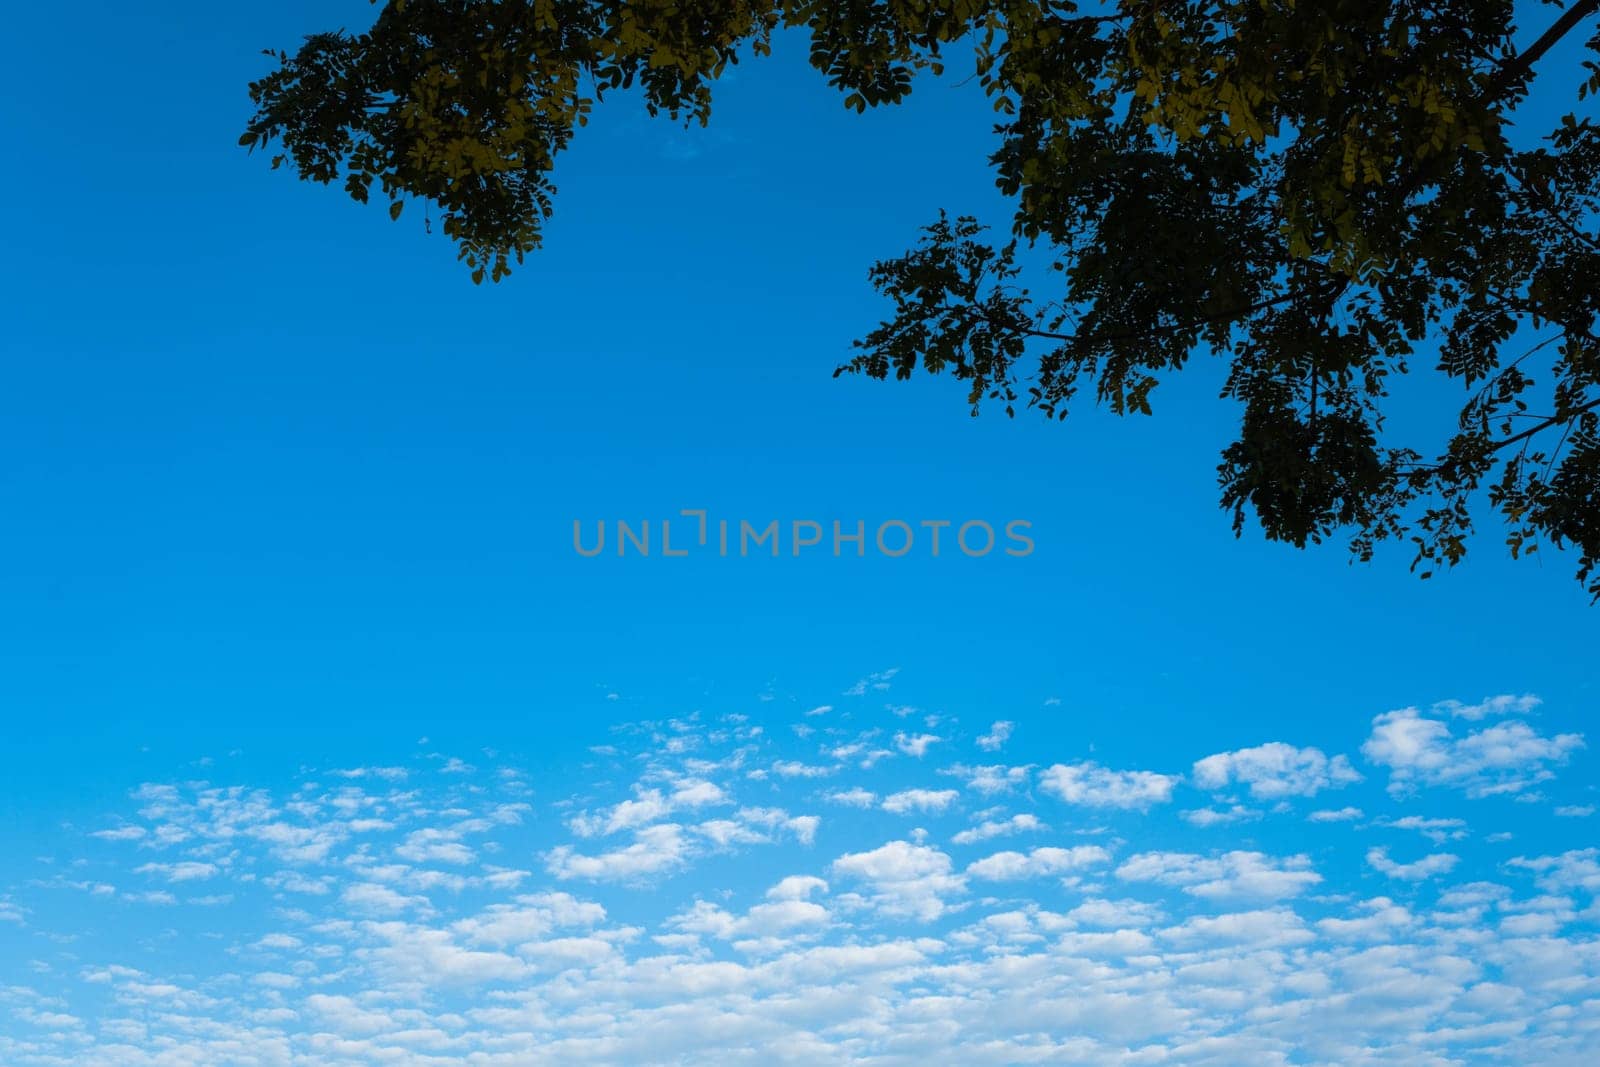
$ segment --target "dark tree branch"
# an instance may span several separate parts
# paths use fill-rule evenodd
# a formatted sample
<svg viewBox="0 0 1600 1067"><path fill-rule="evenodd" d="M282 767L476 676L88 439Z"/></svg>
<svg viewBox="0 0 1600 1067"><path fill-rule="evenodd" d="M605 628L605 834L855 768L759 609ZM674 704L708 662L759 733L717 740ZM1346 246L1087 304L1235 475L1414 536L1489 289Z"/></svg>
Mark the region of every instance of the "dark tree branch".
<svg viewBox="0 0 1600 1067"><path fill-rule="evenodd" d="M1098 335L1063 334L1023 327L998 320L976 305L972 307L990 326L1031 337L1070 343L1085 339L1103 342L1117 342L1143 338L1167 336L1214 323L1230 321L1301 298L1307 294L1292 292L1251 304L1187 321L1140 331L1120 331ZM954 311L959 309L940 309Z"/></svg>
<svg viewBox="0 0 1600 1067"><path fill-rule="evenodd" d="M1600 407L1600 397L1565 413L1553 415L1530 427L1494 444L1490 449L1491 454L1533 436L1553 426L1569 422L1578 416Z"/></svg>
<svg viewBox="0 0 1600 1067"><path fill-rule="evenodd" d="M1499 68L1491 84L1491 97L1497 97L1531 74L1531 67L1582 20L1600 11L1600 0L1579 0L1558 19L1532 44Z"/></svg>

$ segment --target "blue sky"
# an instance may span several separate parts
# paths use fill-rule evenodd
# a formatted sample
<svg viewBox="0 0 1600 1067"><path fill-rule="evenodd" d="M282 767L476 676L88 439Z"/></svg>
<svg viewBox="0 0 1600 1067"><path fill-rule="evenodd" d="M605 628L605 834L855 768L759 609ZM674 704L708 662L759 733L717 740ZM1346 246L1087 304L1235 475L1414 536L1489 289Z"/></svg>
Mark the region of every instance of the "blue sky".
<svg viewBox="0 0 1600 1067"><path fill-rule="evenodd" d="M0 72L0 112L22 165L7 168L5 386L0 392L0 827L0 1063L328 1064L374 1061L524 1063L530 1047L575 1060L637 1062L671 1030L681 1059L899 1062L950 1047L940 1013L968 1020L964 1061L1169 1062L1473 1062L1510 1041L1515 1062L1586 1062L1600 1048L1592 734L1595 617L1566 560L1513 564L1488 525L1463 568L1422 583L1398 550L1352 567L1338 544L1305 553L1230 535L1213 472L1237 415L1214 401L1219 369L1202 361L1158 392L1155 420L970 418L953 382L875 383L829 376L883 309L864 281L869 263L902 250L941 207L1005 222L983 161L992 119L972 87L930 83L903 108L858 117L839 106L792 41L726 80L709 130L684 130L610 101L562 161L548 246L503 285L474 288L413 204L399 223L267 167L235 146L263 48L372 13L364 2L252 8L77 8L71 50L29 49ZM1037 547L1029 557L580 558L572 550L572 521L662 520L690 507L738 521L1028 520ZM66 41L38 5L14 15L19 40ZM526 911L517 937L485 924Z"/></svg>

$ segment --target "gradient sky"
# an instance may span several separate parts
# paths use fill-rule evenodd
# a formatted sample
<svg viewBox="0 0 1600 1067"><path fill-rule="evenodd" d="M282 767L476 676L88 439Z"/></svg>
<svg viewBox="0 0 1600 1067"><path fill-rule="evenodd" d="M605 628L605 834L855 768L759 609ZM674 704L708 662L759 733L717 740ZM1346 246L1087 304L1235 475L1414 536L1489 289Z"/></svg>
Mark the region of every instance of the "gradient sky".
<svg viewBox="0 0 1600 1067"><path fill-rule="evenodd" d="M7 293L0 392L0 1063L366 1063L365 1042L409 1025L468 1041L473 1052L559 1040L578 1010L551 995L552 1031L486 1014L483 984L518 991L562 972L532 950L478 935L494 908L575 910L585 979L620 1020L690 989L644 975L651 952L747 965L827 945L1041 962L1068 952L1062 931L1128 934L1115 966L1140 978L1094 994L1172 996L1130 961L1194 948L1219 914L1270 925L1230 999L1131 1002L1154 1029L1017 1022L1041 1057L1068 1047L1160 1048L1147 1062L1204 1062L1195 1040L1230 1033L1221 1062L1357 1062L1328 1025L1314 1052L1264 1023L1244 1038L1240 1004L1278 1010L1292 951L1360 954L1376 939L1466 962L1435 1011L1400 1010L1372 1062L1459 1062L1487 1042L1522 1040L1521 1062L1586 1062L1599 1049L1593 755L1596 614L1568 559L1512 563L1492 522L1464 565L1427 583L1397 547L1352 566L1339 544L1304 552L1234 536L1217 506L1214 467L1238 413L1214 401L1221 369L1202 360L1156 393L1157 417L1119 421L1087 410L1061 425L995 411L973 420L948 379L908 384L831 379L883 308L864 280L874 260L899 253L942 208L1005 224L984 160L992 119L979 92L930 81L903 108L856 116L787 41L721 86L710 129L685 130L610 100L574 142L545 247L504 284L473 287L416 203L397 224L234 146L250 107L243 85L300 34L371 19L367 3L74 7L71 34L48 5L11 15L17 40L35 42L0 69ZM572 521L653 520L693 507L733 520L1031 522L1029 557L578 559ZM741 1015L740 1041L784 1046L797 1061L929 1055L950 1038L930 1029L908 988L944 988L924 973L868 992L900 1006L872 1026ZM170 1060L154 1059L156 1020L176 1018L127 985L193 989ZM562 1053L624 1062L653 1047L650 1025ZM470 982L435 991L426 977L439 935L466 953ZM1443 430L1454 396L1422 387L1408 395L1403 423ZM954 835L1025 814L1046 826L961 844ZM1373 980L1353 968L1293 992L1308 999ZM761 925L768 903L827 905L792 925ZM460 1062L468 1044L407 1048L400 1062ZM262 1053L192 1044L240 1026ZM1315 925L1390 915L1384 934ZM1576 961L1553 978L1517 953ZM477 880L452 890L417 873L428 868ZM1004 848L1034 865L970 867ZM1083 989L1082 961L1044 973Z"/></svg>

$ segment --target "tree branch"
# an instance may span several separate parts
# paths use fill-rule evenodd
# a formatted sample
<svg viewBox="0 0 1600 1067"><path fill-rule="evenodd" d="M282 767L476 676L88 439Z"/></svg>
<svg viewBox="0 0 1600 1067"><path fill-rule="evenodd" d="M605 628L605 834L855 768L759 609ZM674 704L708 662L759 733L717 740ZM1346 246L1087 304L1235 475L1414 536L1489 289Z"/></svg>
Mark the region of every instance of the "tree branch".
<svg viewBox="0 0 1600 1067"><path fill-rule="evenodd" d="M1140 331L1120 331L1093 337L1097 342L1113 342L1165 336L1217 322L1229 321L1300 298L1306 294L1291 292L1251 304L1187 321ZM1031 337L1072 343L1084 338L1082 334L1063 334L1023 327L998 320L976 305L971 306L990 326Z"/></svg>
<svg viewBox="0 0 1600 1067"><path fill-rule="evenodd" d="M1531 437L1555 425L1569 422L1578 416L1600 407L1600 397L1562 414L1553 415L1530 427L1494 444L1489 451L1493 453Z"/></svg>
<svg viewBox="0 0 1600 1067"><path fill-rule="evenodd" d="M1600 10L1600 0L1579 0L1558 19L1532 44L1498 69L1491 83L1491 98L1497 97L1530 74L1532 66L1582 20Z"/></svg>
<svg viewBox="0 0 1600 1067"><path fill-rule="evenodd" d="M1600 408L1600 397L1560 414L1552 415L1525 429L1490 445L1487 452L1493 454L1511 446L1522 442L1556 425L1569 424L1578 416ZM1406 477L1428 475L1448 470L1456 465L1456 461L1448 460L1442 463L1410 467L1405 473Z"/></svg>

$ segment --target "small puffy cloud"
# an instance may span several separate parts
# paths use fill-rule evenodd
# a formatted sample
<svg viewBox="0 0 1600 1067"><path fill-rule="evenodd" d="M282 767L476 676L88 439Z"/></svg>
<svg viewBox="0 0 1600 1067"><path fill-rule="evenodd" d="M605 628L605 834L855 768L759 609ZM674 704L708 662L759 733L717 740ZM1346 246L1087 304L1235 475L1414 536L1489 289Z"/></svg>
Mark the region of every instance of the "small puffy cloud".
<svg viewBox="0 0 1600 1067"><path fill-rule="evenodd" d="M1326 809L1314 811L1307 817L1308 821L1316 823L1328 823L1354 821L1363 818L1362 810L1355 807L1347 806L1339 809Z"/></svg>
<svg viewBox="0 0 1600 1067"><path fill-rule="evenodd" d="M940 742L942 738L929 734L919 734L913 735L902 732L897 732L894 737L895 746L903 753L918 758L923 757L931 745Z"/></svg>
<svg viewBox="0 0 1600 1067"><path fill-rule="evenodd" d="M1581 735L1568 733L1546 738L1521 720L1507 720L1456 738L1447 722L1425 717L1414 707L1384 713L1374 718L1372 730L1361 751L1368 760L1390 770L1389 793L1402 796L1423 785L1460 789L1471 797L1520 793L1536 783L1554 777L1551 767L1565 763L1573 752L1585 746Z"/></svg>
<svg viewBox="0 0 1600 1067"><path fill-rule="evenodd" d="M801 929L823 927L830 921L829 911L821 905L804 900L789 898L753 906L743 915L736 915L706 901L698 901L686 911L667 919L664 925L690 933L726 940L769 937L791 934Z"/></svg>
<svg viewBox="0 0 1600 1067"><path fill-rule="evenodd" d="M972 877L990 881L1016 880L1063 873L1109 862L1111 853L1098 846L1079 846L1071 848L1043 847L1034 849L1025 854L1017 851L1003 851L972 863L965 870Z"/></svg>
<svg viewBox="0 0 1600 1067"><path fill-rule="evenodd" d="M1090 760L1071 764L1057 764L1040 773L1040 784L1043 791L1072 804L1094 807L1143 810L1169 800L1179 777L1144 771L1116 771L1100 766Z"/></svg>
<svg viewBox="0 0 1600 1067"><path fill-rule="evenodd" d="M143 839L148 833L143 827L129 825L120 827L92 832L89 836L102 840L115 841L135 841Z"/></svg>
<svg viewBox="0 0 1600 1067"><path fill-rule="evenodd" d="M1203 828L1230 824L1261 817L1261 811L1236 804L1224 809L1206 808L1182 811L1181 817L1192 825Z"/></svg>
<svg viewBox="0 0 1600 1067"><path fill-rule="evenodd" d="M901 791L887 796L883 801L881 807L886 811L897 814L904 814L916 812L943 813L960 794L955 790L931 790L918 788Z"/></svg>
<svg viewBox="0 0 1600 1067"><path fill-rule="evenodd" d="M1592 894L1600 894L1600 849L1590 848L1571 850L1555 856L1527 857L1520 856L1507 861L1507 866L1534 872L1543 887L1552 892L1579 890Z"/></svg>
<svg viewBox="0 0 1600 1067"><path fill-rule="evenodd" d="M981 750L991 752L999 750L1012 735L1015 723L1003 720L994 722L989 731L976 739L976 744Z"/></svg>
<svg viewBox="0 0 1600 1067"><path fill-rule="evenodd" d="M1261 950L1284 949L1314 941L1315 937L1298 914L1285 906L1213 916L1196 916L1177 926L1159 931L1161 940L1181 949L1204 950L1222 950L1230 948Z"/></svg>
<svg viewBox="0 0 1600 1067"><path fill-rule="evenodd" d="M1215 754L1197 761L1193 766L1193 780L1198 787L1211 790L1222 790L1236 784L1248 787L1250 794L1258 800L1277 800L1292 796L1311 796L1323 789L1339 787L1360 780L1360 776L1342 754L1330 758L1317 748L1299 748L1280 742L1272 742L1255 747Z"/></svg>
<svg viewBox="0 0 1600 1067"><path fill-rule="evenodd" d="M257 940L253 947L260 949L272 951L290 951L301 947L302 941L294 936L281 933L273 933L264 936Z"/></svg>
<svg viewBox="0 0 1600 1067"><path fill-rule="evenodd" d="M665 818L672 810L671 804L659 789L636 789L635 799L622 801L599 814L582 813L569 819L569 826L580 838L608 835L643 826Z"/></svg>
<svg viewBox="0 0 1600 1067"><path fill-rule="evenodd" d="M1453 700L1442 701L1434 705L1432 710L1438 714L1475 721L1491 716L1514 715L1526 715L1538 707L1543 701L1532 693L1519 696L1501 695L1487 697L1477 704L1469 705Z"/></svg>
<svg viewBox="0 0 1600 1067"><path fill-rule="evenodd" d="M843 692L845 696L863 696L869 691L885 691L889 689L891 681L899 673L899 668L893 668L880 672L875 672L860 680Z"/></svg>
<svg viewBox="0 0 1600 1067"><path fill-rule="evenodd" d="M1030 813L1020 813L1003 820L987 820L972 828L960 832L951 837L954 844L967 844L1027 832L1036 832L1046 830L1046 824Z"/></svg>
<svg viewBox="0 0 1600 1067"><path fill-rule="evenodd" d="M373 778L388 782L397 782L405 780L410 773L406 768L389 766L369 767L363 767L336 770L332 772L336 776L348 779L354 779Z"/></svg>
<svg viewBox="0 0 1600 1067"><path fill-rule="evenodd" d="M538 940L561 928L592 927L604 921L606 913L602 906L561 892L520 895L514 902L492 905L478 915L455 922L451 929L463 940L472 944L506 947Z"/></svg>
<svg viewBox="0 0 1600 1067"><path fill-rule="evenodd" d="M1430 855L1409 864L1401 864L1390 859L1385 848L1376 846L1369 849L1365 857L1368 865L1388 877L1409 881L1419 881L1447 873L1455 867L1459 858L1453 854L1443 853Z"/></svg>
<svg viewBox="0 0 1600 1067"><path fill-rule="evenodd" d="M699 778L686 778L675 783L670 798L670 802L674 808L696 808L711 805L727 803L729 799L724 791L714 783Z"/></svg>
<svg viewBox="0 0 1600 1067"><path fill-rule="evenodd" d="M958 763L939 772L962 778L967 788L986 795L1007 792L1027 784L1034 765L1010 766L998 765L970 766Z"/></svg>
<svg viewBox="0 0 1600 1067"><path fill-rule="evenodd" d="M1361 902L1360 909L1367 913L1353 918L1333 917L1321 919L1316 924L1318 931L1337 942L1390 942L1397 934L1413 926L1416 920L1411 911L1386 897L1378 897Z"/></svg>
<svg viewBox="0 0 1600 1067"><path fill-rule="evenodd" d="M1125 881L1146 882L1179 887L1186 893L1203 899L1272 901L1294 897L1323 880L1312 870L1309 858L1303 855L1277 858L1258 852L1237 850L1214 856L1175 852L1144 852L1131 857L1116 869L1116 877Z"/></svg>
<svg viewBox="0 0 1600 1067"><path fill-rule="evenodd" d="M786 819L783 825L793 833L797 841L804 845L811 845L815 839L815 834L821 820L817 815L801 815Z"/></svg>
<svg viewBox="0 0 1600 1067"><path fill-rule="evenodd" d="M429 904L426 897L404 895L390 887L376 883L363 882L347 886L339 896L342 902L359 912L381 914L397 914L409 909L428 910Z"/></svg>
<svg viewBox="0 0 1600 1067"><path fill-rule="evenodd" d="M835 791L824 795L824 799L830 802L847 806L859 808L871 808L876 802L878 796L874 793L858 786L849 790Z"/></svg>
<svg viewBox="0 0 1600 1067"><path fill-rule="evenodd" d="M769 889L766 894L769 899L778 900L807 900L812 893L828 893L829 885L824 879L814 876L788 876Z"/></svg>
<svg viewBox="0 0 1600 1067"><path fill-rule="evenodd" d="M577 854L571 846L559 846L549 851L545 857L547 870L558 879L631 882L668 872L682 866L687 859L688 846L681 827L676 824L666 823L643 828L636 833L633 844L596 855Z"/></svg>
<svg viewBox="0 0 1600 1067"><path fill-rule="evenodd" d="M1559 817L1568 818L1583 818L1593 815L1596 809L1594 805L1567 805L1554 808L1554 814Z"/></svg>
<svg viewBox="0 0 1600 1067"><path fill-rule="evenodd" d="M774 763L771 768L771 772L781 778L816 778L825 777L834 773L838 768L805 764L801 762L792 760L781 760Z"/></svg>
<svg viewBox="0 0 1600 1067"><path fill-rule="evenodd" d="M419 863L432 862L459 865L471 863L476 857L476 853L457 839L459 835L455 831L426 828L410 833L403 844L395 848L395 855Z"/></svg>
<svg viewBox="0 0 1600 1067"><path fill-rule="evenodd" d="M931 921L943 915L949 908L946 898L964 891L964 879L952 873L951 857L937 849L904 841L893 841L871 851L845 854L833 861L832 869L836 876L866 885L868 892L865 902L885 915Z"/></svg>
<svg viewBox="0 0 1600 1067"><path fill-rule="evenodd" d="M173 883L210 879L218 873L218 867L214 864L206 862L186 861L169 864L161 863L147 863L135 868L135 873L158 875Z"/></svg>
<svg viewBox="0 0 1600 1067"><path fill-rule="evenodd" d="M1381 825L1391 828L1415 831L1437 844L1445 841L1465 838L1467 834L1465 821L1457 818L1434 818L1418 816L1407 816L1402 818L1381 821Z"/></svg>

